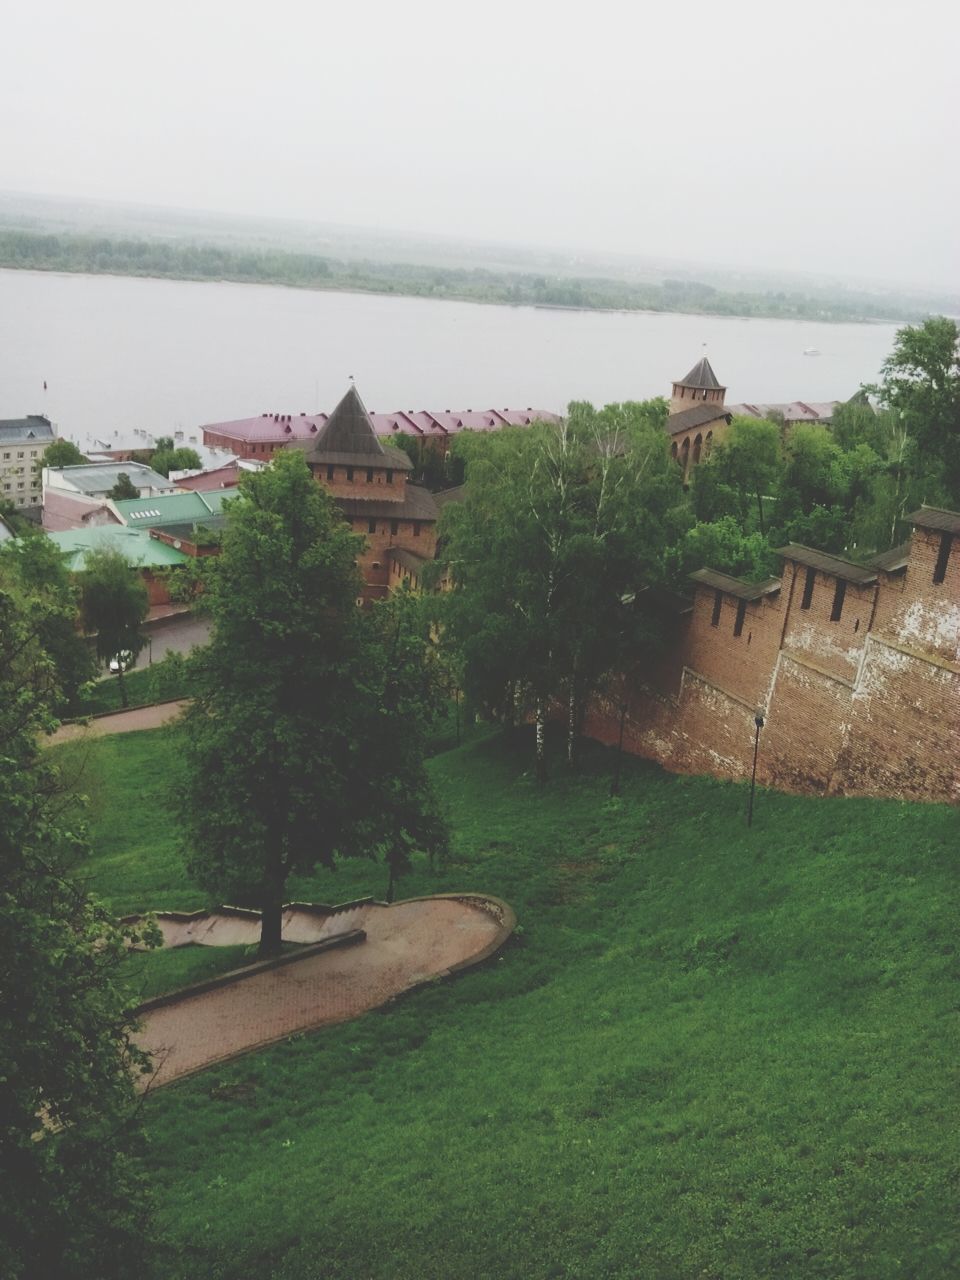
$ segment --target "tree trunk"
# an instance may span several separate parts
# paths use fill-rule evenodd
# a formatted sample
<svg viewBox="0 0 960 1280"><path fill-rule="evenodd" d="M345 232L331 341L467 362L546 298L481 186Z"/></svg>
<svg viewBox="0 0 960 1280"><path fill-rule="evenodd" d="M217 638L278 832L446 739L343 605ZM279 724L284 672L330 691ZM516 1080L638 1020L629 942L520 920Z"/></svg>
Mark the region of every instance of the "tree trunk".
<svg viewBox="0 0 960 1280"><path fill-rule="evenodd" d="M536 775L538 785L543 785L546 779L545 740L545 708L543 699L538 697L536 707Z"/></svg>
<svg viewBox="0 0 960 1280"><path fill-rule="evenodd" d="M391 905L394 901L395 885L395 875L393 861L388 859L388 884L386 892L386 902Z"/></svg>
<svg viewBox="0 0 960 1280"><path fill-rule="evenodd" d="M760 490L758 489L756 496L757 496L759 519L759 529L761 534L765 533L764 519L762 497Z"/></svg>
<svg viewBox="0 0 960 1280"><path fill-rule="evenodd" d="M282 922L285 876L280 855L278 854L269 870L268 884L262 906L261 936L258 951L258 959L269 958L280 954L282 943Z"/></svg>
<svg viewBox="0 0 960 1280"><path fill-rule="evenodd" d="M576 758L576 747L578 732L578 725L576 683L575 678L571 678L568 701L567 750L567 764L570 769L575 768Z"/></svg>
<svg viewBox="0 0 960 1280"><path fill-rule="evenodd" d="M121 700L121 704L123 708L128 708L128 696L123 676L123 663L121 659L119 664L118 673L119 688Z"/></svg>

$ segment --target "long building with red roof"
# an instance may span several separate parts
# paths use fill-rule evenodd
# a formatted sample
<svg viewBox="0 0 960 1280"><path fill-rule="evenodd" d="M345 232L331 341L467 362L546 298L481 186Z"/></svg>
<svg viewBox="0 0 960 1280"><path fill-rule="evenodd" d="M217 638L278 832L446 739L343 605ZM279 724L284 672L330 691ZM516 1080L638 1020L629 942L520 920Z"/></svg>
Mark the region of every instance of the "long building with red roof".
<svg viewBox="0 0 960 1280"><path fill-rule="evenodd" d="M369 412L368 416L379 439L405 435L432 442L446 452L449 439L464 430L488 431L507 426L526 426L537 420L559 422L559 415L550 411L531 408L523 409L506 409L478 410L408 411L398 410L388 413ZM203 425L203 442L207 447L228 449L238 457L266 459L278 449L297 442L307 442L319 435L331 415L324 413L313 414L263 413L256 417Z"/></svg>

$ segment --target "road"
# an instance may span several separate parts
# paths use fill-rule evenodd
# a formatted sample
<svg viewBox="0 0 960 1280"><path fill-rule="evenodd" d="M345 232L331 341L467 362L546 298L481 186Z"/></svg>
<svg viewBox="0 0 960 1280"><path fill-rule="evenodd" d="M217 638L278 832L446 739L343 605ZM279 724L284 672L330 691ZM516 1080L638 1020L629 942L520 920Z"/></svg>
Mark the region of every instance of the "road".
<svg viewBox="0 0 960 1280"><path fill-rule="evenodd" d="M44 745L56 746L63 742L82 737L98 736L157 728L173 720L188 704L188 700L177 700L123 711L91 719L88 724L63 724L54 733L44 740Z"/></svg>
<svg viewBox="0 0 960 1280"><path fill-rule="evenodd" d="M165 655L172 652L187 654L195 646L204 644L208 639L212 623L209 617L197 617L187 614L169 619L163 619L145 624L142 631L149 641L137 658L134 668L143 668L162 659ZM100 679L115 678L103 669Z"/></svg>

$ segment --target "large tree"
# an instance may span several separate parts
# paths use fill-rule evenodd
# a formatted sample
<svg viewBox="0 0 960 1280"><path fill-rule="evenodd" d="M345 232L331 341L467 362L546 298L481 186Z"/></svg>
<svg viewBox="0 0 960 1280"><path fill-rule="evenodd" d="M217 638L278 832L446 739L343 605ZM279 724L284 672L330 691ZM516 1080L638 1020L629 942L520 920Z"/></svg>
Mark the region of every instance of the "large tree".
<svg viewBox="0 0 960 1280"><path fill-rule="evenodd" d="M61 554L53 542L42 534L35 533L7 543L0 554L0 587L10 592L22 607L31 612L39 643L55 664L57 691L53 710L61 715L75 704L82 685L94 677L95 671L92 653L76 625L78 592L70 580Z"/></svg>
<svg viewBox="0 0 960 1280"><path fill-rule="evenodd" d="M917 446L918 462L939 472L951 502L960 503L960 345L960 331L955 320L937 315L916 326L906 326L898 331L893 351L883 365L881 383L872 389L879 397L882 404L895 414Z"/></svg>
<svg viewBox="0 0 960 1280"><path fill-rule="evenodd" d="M82 464L86 462L86 458L74 443L65 439L60 439L54 441L44 452L40 462L41 466L56 468Z"/></svg>
<svg viewBox="0 0 960 1280"><path fill-rule="evenodd" d="M355 560L362 541L351 533L328 494L313 480L299 450L283 451L267 470L243 476L237 500L229 504L222 553L210 570L207 601L214 623L210 644L197 655L197 696L186 717L186 783L182 800L190 871L205 889L262 910L261 954L275 953L281 944L281 910L289 875L346 856L384 857L393 871L401 871L411 845L429 849L444 836L423 767L418 684L424 671L410 659L415 642L401 621L356 608L360 584Z"/></svg>
<svg viewBox="0 0 960 1280"><path fill-rule="evenodd" d="M119 657L117 674L123 707L127 705L127 696L123 676L127 661L124 655L137 656L146 643L140 628L149 610L148 593L140 575L120 551L104 548L87 553L81 581L81 607L83 623L88 633L96 632L95 651L101 662Z"/></svg>
<svg viewBox="0 0 960 1280"><path fill-rule="evenodd" d="M58 698L55 664L43 646L44 601L33 610L0 586L0 1188L0 1273L6 1280L118 1278L143 1275L145 1198L135 1159L139 1134L132 1074L147 1064L130 1042L131 1023L116 972L134 933L118 928L71 874L85 847L80 816L68 802L58 771L38 745L38 735L51 726L50 708Z"/></svg>
<svg viewBox="0 0 960 1280"><path fill-rule="evenodd" d="M666 437L656 415L642 405L611 405L598 412L590 405L573 403L564 421L490 433L465 444L468 479L466 501L446 508L440 530L454 591L442 605L444 642L460 651L466 687L474 701L490 710L533 715L536 725L536 767L542 779L545 766L545 726L549 702L564 696L568 707L568 755L572 758L580 710L601 676L622 658L624 638L634 615L622 605L627 595L658 575L667 511L679 498L679 475L667 456Z"/></svg>

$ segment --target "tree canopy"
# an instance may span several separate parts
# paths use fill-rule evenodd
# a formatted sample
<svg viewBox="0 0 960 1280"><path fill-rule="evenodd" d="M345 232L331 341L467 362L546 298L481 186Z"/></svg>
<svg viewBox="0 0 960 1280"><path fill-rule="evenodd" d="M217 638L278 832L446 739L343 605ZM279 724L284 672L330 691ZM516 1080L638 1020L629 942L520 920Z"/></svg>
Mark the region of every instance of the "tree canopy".
<svg viewBox="0 0 960 1280"><path fill-rule="evenodd" d="M440 606L445 643L460 650L465 688L474 701L501 715L532 712L537 722L537 769L543 775L545 710L549 701L563 695L569 707L569 753L571 757L582 705L601 677L615 665L634 626L634 614L623 605L624 597L660 574L668 508L680 501L680 474L669 458L660 405L615 404L598 411L588 404L572 404L564 421L507 429L457 442L468 468L466 501L446 507L439 530L453 590Z"/></svg>
<svg viewBox="0 0 960 1280"><path fill-rule="evenodd" d="M149 609L148 593L140 575L120 551L105 548L89 552L86 557L84 571L81 577L81 613L86 632L96 632L95 648L98 659L103 663L120 654L138 655L146 643L141 628ZM123 682L123 661L117 671L123 705L127 705L126 691Z"/></svg>
<svg viewBox="0 0 960 1280"><path fill-rule="evenodd" d="M182 447L176 448L170 447L156 450L149 461L154 471L168 477L171 471L177 471L198 470L202 465L200 457L196 450L188 447Z"/></svg>
<svg viewBox="0 0 960 1280"><path fill-rule="evenodd" d="M83 464L88 460L73 442L65 439L59 439L50 444L44 452L41 461L41 466L56 468Z"/></svg>
<svg viewBox="0 0 960 1280"><path fill-rule="evenodd" d="M107 495L114 501L140 498L140 490L132 482L127 472L120 472L116 482Z"/></svg>
<svg viewBox="0 0 960 1280"><path fill-rule="evenodd" d="M187 743L183 817L191 872L206 889L258 907L263 913L261 949L265 955L279 949L283 894L290 873L347 856L383 857L394 871L401 871L410 847L439 848L444 837L422 760L426 670L414 656L425 649L395 605L366 612L356 608L360 585L355 561L361 540L350 532L329 495L314 481L299 451L286 451L262 472L243 475L237 500L230 503L221 556L210 567L207 602L214 622L211 642L196 658L197 696L185 719Z"/></svg>
<svg viewBox="0 0 960 1280"><path fill-rule="evenodd" d="M54 661L44 646L50 603L38 595L35 605L21 595L27 577L20 578L15 592L0 583L0 1184L3 1188L0 1221L0 1274L13 1280L137 1277L143 1273L146 1198L134 1161L139 1139L132 1073L148 1065L130 1042L131 1021L115 974L134 931L118 928L71 874L85 847L81 815L65 794L63 779L38 745L38 735L52 725L51 709L61 698Z"/></svg>

